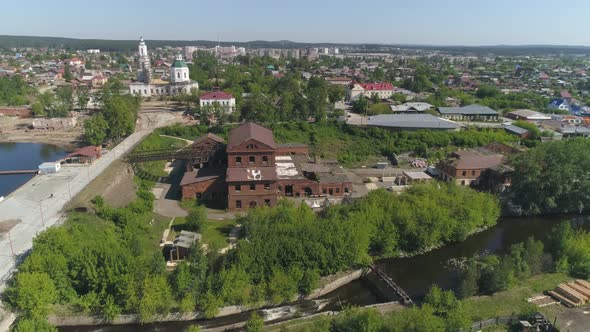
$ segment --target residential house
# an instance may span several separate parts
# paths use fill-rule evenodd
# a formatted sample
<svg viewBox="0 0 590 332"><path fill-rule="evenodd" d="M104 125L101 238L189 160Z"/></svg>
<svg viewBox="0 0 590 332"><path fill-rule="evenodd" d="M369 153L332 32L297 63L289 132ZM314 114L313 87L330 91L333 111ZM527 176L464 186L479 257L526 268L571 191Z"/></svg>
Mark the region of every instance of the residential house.
<svg viewBox="0 0 590 332"><path fill-rule="evenodd" d="M547 114L545 114L527 109L519 109L506 113L506 117L509 118L516 120L535 121L550 120L551 116Z"/></svg>
<svg viewBox="0 0 590 332"><path fill-rule="evenodd" d="M468 186L477 184L484 171L502 164L507 158L503 155L484 148L479 149L463 150L451 153L449 157L441 161L438 166L441 178L448 182L455 182L456 184Z"/></svg>
<svg viewBox="0 0 590 332"><path fill-rule="evenodd" d="M566 111L571 112L572 110L570 103L565 99L561 98L556 98L551 100L547 107L551 110L555 110Z"/></svg>
<svg viewBox="0 0 590 332"><path fill-rule="evenodd" d="M203 94L200 98L200 108L209 107L219 107L225 111L226 113L230 114L236 110L236 100L231 94L220 91L214 91Z"/></svg>
<svg viewBox="0 0 590 332"><path fill-rule="evenodd" d="M452 120L461 121L498 121L498 112L486 106L475 104L462 107L438 107L437 111L443 118Z"/></svg>
<svg viewBox="0 0 590 332"><path fill-rule="evenodd" d="M517 136L522 139L526 139L531 138L532 134L529 130L513 125L505 125L504 128L507 133Z"/></svg>
<svg viewBox="0 0 590 332"><path fill-rule="evenodd" d="M381 99L387 99L392 97L395 92L395 88L392 84L388 82L370 83L361 83L353 82L348 85L346 92L346 99L350 101L355 101L362 97L370 98L375 94Z"/></svg>
<svg viewBox="0 0 590 332"><path fill-rule="evenodd" d="M423 113L430 109L432 109L434 106L428 103L422 102L407 102L401 105L391 105L390 107L393 113Z"/></svg>

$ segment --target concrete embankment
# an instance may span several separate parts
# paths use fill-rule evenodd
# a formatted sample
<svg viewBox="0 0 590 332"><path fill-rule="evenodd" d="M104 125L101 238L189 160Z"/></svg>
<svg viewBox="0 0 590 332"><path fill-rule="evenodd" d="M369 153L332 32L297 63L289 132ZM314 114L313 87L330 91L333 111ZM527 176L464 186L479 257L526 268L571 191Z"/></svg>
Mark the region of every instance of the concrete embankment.
<svg viewBox="0 0 590 332"><path fill-rule="evenodd" d="M357 269L359 270L346 271L342 275L338 276L329 276L325 278L329 279L333 279L326 282L325 285L313 291L304 298L309 300L318 298L327 294L337 289L338 288L347 284L362 277L364 273L364 269Z"/></svg>

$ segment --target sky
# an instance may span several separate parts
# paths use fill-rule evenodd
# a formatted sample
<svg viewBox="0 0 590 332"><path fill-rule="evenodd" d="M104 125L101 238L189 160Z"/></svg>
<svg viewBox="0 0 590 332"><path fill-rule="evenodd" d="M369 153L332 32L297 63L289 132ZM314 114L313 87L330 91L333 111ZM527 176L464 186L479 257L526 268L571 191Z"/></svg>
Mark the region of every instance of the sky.
<svg viewBox="0 0 590 332"><path fill-rule="evenodd" d="M175 0L97 0L3 0L0 6L3 13L0 23L0 34L109 39L137 39L143 35L145 39L246 41L255 40L287 40L303 42L371 43L439 45L590 45L590 0L334 0Z"/></svg>

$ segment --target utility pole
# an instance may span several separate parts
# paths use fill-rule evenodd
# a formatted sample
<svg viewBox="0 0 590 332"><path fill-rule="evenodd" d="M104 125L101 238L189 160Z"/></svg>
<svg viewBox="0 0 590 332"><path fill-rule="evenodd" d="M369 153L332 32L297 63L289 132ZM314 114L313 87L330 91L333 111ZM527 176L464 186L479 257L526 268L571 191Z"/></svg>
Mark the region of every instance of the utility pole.
<svg viewBox="0 0 590 332"><path fill-rule="evenodd" d="M42 226L45 227L43 214L42 207L42 201L40 201L39 204L40 217L41 217Z"/></svg>
<svg viewBox="0 0 590 332"><path fill-rule="evenodd" d="M70 181L67 182L68 187L68 191L70 199L71 200L72 200L72 196L71 192Z"/></svg>
<svg viewBox="0 0 590 332"><path fill-rule="evenodd" d="M8 236L11 252L13 258L15 255L15 254L12 241L11 238L10 231L8 231Z"/></svg>

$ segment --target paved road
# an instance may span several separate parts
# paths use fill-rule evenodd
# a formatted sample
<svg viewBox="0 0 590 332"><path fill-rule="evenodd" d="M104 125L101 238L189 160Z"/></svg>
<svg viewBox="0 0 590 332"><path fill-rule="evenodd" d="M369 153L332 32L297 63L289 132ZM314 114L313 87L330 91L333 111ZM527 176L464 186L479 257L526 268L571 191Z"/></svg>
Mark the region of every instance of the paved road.
<svg viewBox="0 0 590 332"><path fill-rule="evenodd" d="M113 149L107 152L98 160L91 165L64 165L58 173L45 175L38 175L11 194L0 204L0 221L12 219L21 220L9 233L0 236L0 284L4 284L8 280L16 262L23 258L24 254L31 248L32 240L38 233L47 228L61 223L66 216L62 210L72 197L79 193L85 186L109 166L114 160L118 159L148 134L152 130L143 130L133 134Z"/></svg>

